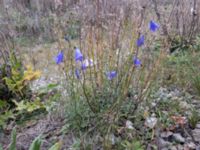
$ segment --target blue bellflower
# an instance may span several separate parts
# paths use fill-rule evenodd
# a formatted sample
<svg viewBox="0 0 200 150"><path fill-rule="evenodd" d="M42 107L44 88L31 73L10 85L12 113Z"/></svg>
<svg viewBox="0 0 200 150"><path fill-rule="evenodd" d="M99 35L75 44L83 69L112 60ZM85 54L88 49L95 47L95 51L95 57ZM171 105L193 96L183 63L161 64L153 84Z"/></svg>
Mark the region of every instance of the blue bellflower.
<svg viewBox="0 0 200 150"><path fill-rule="evenodd" d="M149 24L150 31L154 32L158 30L159 29L159 25L155 22L151 20Z"/></svg>
<svg viewBox="0 0 200 150"><path fill-rule="evenodd" d="M144 43L145 39L144 35L141 35L139 39L138 39L136 43L137 45L137 47L141 47Z"/></svg>
<svg viewBox="0 0 200 150"><path fill-rule="evenodd" d="M80 79L80 73L78 69L75 69L75 75L77 79Z"/></svg>
<svg viewBox="0 0 200 150"><path fill-rule="evenodd" d="M55 60L56 64L61 64L59 63L63 62L64 57L64 53L62 51L60 52L59 52L57 56L56 55Z"/></svg>
<svg viewBox="0 0 200 150"><path fill-rule="evenodd" d="M89 67L93 66L94 64L93 65L93 60L91 59L84 59L86 60L82 61L81 69L84 70L85 70Z"/></svg>
<svg viewBox="0 0 200 150"><path fill-rule="evenodd" d="M106 77L107 75L108 80L111 80L117 76L117 72L115 71L110 71L112 72L107 72Z"/></svg>
<svg viewBox="0 0 200 150"><path fill-rule="evenodd" d="M76 48L75 50L75 54L74 58L75 56L75 61L83 61L83 55L80 50L81 49Z"/></svg>
<svg viewBox="0 0 200 150"><path fill-rule="evenodd" d="M64 37L65 41L68 41L69 43L70 39L66 34Z"/></svg>
<svg viewBox="0 0 200 150"><path fill-rule="evenodd" d="M140 67L141 65L141 61L139 59L139 57L138 59L135 55L133 58L133 62L136 67Z"/></svg>
<svg viewBox="0 0 200 150"><path fill-rule="evenodd" d="M82 71L83 70L86 70L87 68L87 66L84 62L81 66Z"/></svg>

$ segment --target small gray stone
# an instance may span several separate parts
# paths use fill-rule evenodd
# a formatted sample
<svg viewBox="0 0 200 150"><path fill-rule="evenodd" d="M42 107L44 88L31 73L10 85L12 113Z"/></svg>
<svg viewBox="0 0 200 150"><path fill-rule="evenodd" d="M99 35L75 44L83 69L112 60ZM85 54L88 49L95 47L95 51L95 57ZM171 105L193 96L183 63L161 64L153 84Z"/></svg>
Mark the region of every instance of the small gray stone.
<svg viewBox="0 0 200 150"><path fill-rule="evenodd" d="M200 121L196 126L197 129L200 129Z"/></svg>
<svg viewBox="0 0 200 150"><path fill-rule="evenodd" d="M192 132L195 142L200 142L200 129L194 129Z"/></svg>
<svg viewBox="0 0 200 150"><path fill-rule="evenodd" d="M160 136L163 138L167 138L173 135L173 133L169 131L165 131L167 132L162 132Z"/></svg>
<svg viewBox="0 0 200 150"><path fill-rule="evenodd" d="M160 150L170 150L167 148L163 148Z"/></svg>
<svg viewBox="0 0 200 150"><path fill-rule="evenodd" d="M186 144L186 148L189 148L191 150L195 150L196 149L196 145L192 142Z"/></svg>
<svg viewBox="0 0 200 150"><path fill-rule="evenodd" d="M174 96L174 98L173 96L171 100L176 101L181 101L181 98L180 98L176 96Z"/></svg>
<svg viewBox="0 0 200 150"><path fill-rule="evenodd" d="M188 103L184 101L180 101L179 105L181 109L186 109L187 110L191 108L191 107Z"/></svg>
<svg viewBox="0 0 200 150"><path fill-rule="evenodd" d="M198 146L197 145L196 150L200 150L200 146Z"/></svg>
<svg viewBox="0 0 200 150"><path fill-rule="evenodd" d="M164 140L165 139L159 138L158 142L159 140L159 147L162 148L166 148L172 145L173 144L169 142Z"/></svg>
<svg viewBox="0 0 200 150"><path fill-rule="evenodd" d="M188 142L192 142L193 141L191 137L187 137L186 140Z"/></svg>
<svg viewBox="0 0 200 150"><path fill-rule="evenodd" d="M192 104L197 105L199 105L199 100L192 100Z"/></svg>
<svg viewBox="0 0 200 150"><path fill-rule="evenodd" d="M180 135L182 134L176 133L174 134L173 135L173 139L178 143L185 143L185 138Z"/></svg>
<svg viewBox="0 0 200 150"><path fill-rule="evenodd" d="M157 104L154 102L152 102L151 105L152 107L156 107Z"/></svg>
<svg viewBox="0 0 200 150"><path fill-rule="evenodd" d="M168 99L172 98L173 96L172 92L171 94L170 92L167 96Z"/></svg>
<svg viewBox="0 0 200 150"><path fill-rule="evenodd" d="M177 150L184 150L184 147L182 145L178 145L177 148Z"/></svg>
<svg viewBox="0 0 200 150"><path fill-rule="evenodd" d="M156 145L148 144L147 148L145 149L148 150L153 150L151 149L156 150L157 148L157 146Z"/></svg>
<svg viewBox="0 0 200 150"><path fill-rule="evenodd" d="M147 117L145 121L145 125L150 128L152 129L156 126L157 122L157 118L155 117Z"/></svg>
<svg viewBox="0 0 200 150"><path fill-rule="evenodd" d="M168 149L172 150L177 150L176 146L173 146Z"/></svg>

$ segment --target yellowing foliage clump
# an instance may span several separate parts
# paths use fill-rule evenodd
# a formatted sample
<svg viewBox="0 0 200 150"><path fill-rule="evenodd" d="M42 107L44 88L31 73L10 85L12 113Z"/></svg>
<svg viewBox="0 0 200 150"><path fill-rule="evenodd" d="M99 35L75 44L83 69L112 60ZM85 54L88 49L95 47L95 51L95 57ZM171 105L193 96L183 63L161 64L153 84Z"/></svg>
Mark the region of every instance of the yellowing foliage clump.
<svg viewBox="0 0 200 150"><path fill-rule="evenodd" d="M27 65L26 68L28 70L24 71L24 75L23 80L26 81L30 81L40 78L41 74L41 72L37 70L38 71L34 71L31 65Z"/></svg>
<svg viewBox="0 0 200 150"><path fill-rule="evenodd" d="M28 82L38 79L41 75L41 72L39 71L34 71L32 66L28 65L26 66L26 70L21 73L18 69L19 68L14 68L13 66L12 70L12 74L11 77L5 77L4 79L6 83L7 87L8 85L9 90L18 95L18 94L22 96L24 95L23 92L23 90L26 86Z"/></svg>

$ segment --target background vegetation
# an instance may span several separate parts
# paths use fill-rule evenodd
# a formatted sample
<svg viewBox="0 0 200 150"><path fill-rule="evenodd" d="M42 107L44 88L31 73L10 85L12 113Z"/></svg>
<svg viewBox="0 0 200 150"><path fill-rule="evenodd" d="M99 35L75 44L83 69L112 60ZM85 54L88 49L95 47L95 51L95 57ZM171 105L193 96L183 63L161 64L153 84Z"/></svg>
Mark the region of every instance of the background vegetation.
<svg viewBox="0 0 200 150"><path fill-rule="evenodd" d="M18 149L48 149L52 150L63 149L123 149L132 150L172 148L181 149L196 149L200 144L199 130L198 126L200 119L199 113L200 77L199 71L200 63L200 1L196 0L110 0L11 0L0 0L0 113L0 149Z"/></svg>

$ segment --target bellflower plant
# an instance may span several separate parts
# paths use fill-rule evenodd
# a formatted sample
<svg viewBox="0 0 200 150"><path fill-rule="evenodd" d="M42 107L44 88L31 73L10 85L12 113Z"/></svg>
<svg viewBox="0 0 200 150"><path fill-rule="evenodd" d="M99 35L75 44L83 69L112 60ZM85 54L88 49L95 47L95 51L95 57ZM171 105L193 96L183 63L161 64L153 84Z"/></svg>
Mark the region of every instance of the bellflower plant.
<svg viewBox="0 0 200 150"><path fill-rule="evenodd" d="M117 76L117 72L115 71L110 71L112 72L107 72L107 74L106 75L108 80L111 80Z"/></svg>
<svg viewBox="0 0 200 150"><path fill-rule="evenodd" d="M136 67L140 67L141 66L141 62L140 59L135 56L133 58L133 62Z"/></svg>
<svg viewBox="0 0 200 150"><path fill-rule="evenodd" d="M139 39L138 39L136 43L137 47L141 47L144 43L145 39L144 35L141 35Z"/></svg>
<svg viewBox="0 0 200 150"><path fill-rule="evenodd" d="M75 61L83 61L83 55L80 50L81 49L75 48L75 54L74 58L75 56Z"/></svg>
<svg viewBox="0 0 200 150"><path fill-rule="evenodd" d="M149 24L150 31L155 32L159 29L159 25L155 22L151 20Z"/></svg>
<svg viewBox="0 0 200 150"><path fill-rule="evenodd" d="M89 35L85 40L80 40L81 44L86 48L88 48L88 51L84 53L82 49L75 47L71 57L73 60L67 64L69 68L65 71L73 70L73 76L71 76L71 71L67 81L69 86L67 90L69 89L69 96L72 96L68 99L73 102L68 105L68 112L70 112L67 117L72 117L68 119L74 120L72 126L75 124L76 127L81 129L83 124L87 128L91 126L90 122L85 122L86 118L88 118L95 122L101 120L100 125L105 125L105 127L97 130L103 131L105 128L107 131L105 137L109 134L111 128L106 129L108 119L112 118L112 122L114 123L118 121L124 120L124 116L120 117L122 113L129 114L133 114L140 111L140 105L145 105L147 93L151 91L149 89L154 76L151 71L151 67L157 67L157 60L153 60L149 66L142 67L143 61L139 56L145 53L145 51L140 51L141 46L148 46L151 42L146 43L148 33L144 33L139 30L131 29L131 34L133 31L133 35L140 35L136 38L130 39L126 46L119 40L115 41L107 40L110 36L110 34L106 34L100 37L100 33L95 34L92 27L89 31ZM149 20L146 26L149 27L148 32L154 32L159 29L159 25L155 22ZM119 43L120 47L115 52L115 44ZM125 31L122 35L121 32L117 32L117 36L121 37L121 36L128 31ZM81 116L80 122L77 122L77 117ZM129 37L128 36L123 39L128 41ZM139 29L143 27L143 23L138 23L142 25ZM115 36L115 30L111 33ZM134 53L133 44L136 48ZM109 46L114 45L114 48ZM99 38L96 38L97 34ZM70 107L74 105L76 107ZM129 30L129 28L124 28ZM103 117L108 116L108 118ZM143 19L140 20L143 22Z"/></svg>
<svg viewBox="0 0 200 150"><path fill-rule="evenodd" d="M62 51L60 52L59 52L57 56L56 55L55 60L56 64L61 64L59 63L63 62L64 57L64 53Z"/></svg>

